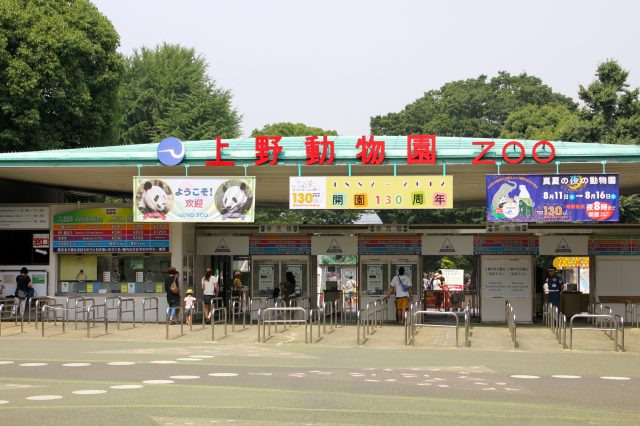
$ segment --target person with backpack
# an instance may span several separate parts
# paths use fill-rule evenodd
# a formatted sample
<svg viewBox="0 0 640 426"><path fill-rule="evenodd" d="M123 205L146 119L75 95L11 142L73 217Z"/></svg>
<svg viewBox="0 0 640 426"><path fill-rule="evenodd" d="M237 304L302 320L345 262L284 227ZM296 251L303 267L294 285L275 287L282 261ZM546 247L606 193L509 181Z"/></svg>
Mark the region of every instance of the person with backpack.
<svg viewBox="0 0 640 426"><path fill-rule="evenodd" d="M396 300L395 299L397 322L400 324L404 324L404 312L408 309L410 301L412 297L412 284L410 279L404 275L404 267L398 267L398 274L392 278L386 297L389 298L393 292L395 292Z"/></svg>
<svg viewBox="0 0 640 426"><path fill-rule="evenodd" d="M32 284L31 279L28 274L28 270L26 267L22 267L20 275L16 276L16 286L15 297L19 300L16 302L14 302L14 314L19 315L24 313L26 300L28 297L29 290L32 289ZM17 308L19 304L19 310Z"/></svg>
<svg viewBox="0 0 640 426"><path fill-rule="evenodd" d="M168 271L168 275L165 279L165 289L167 301L169 308L169 320L170 324L176 324L176 308L180 306L181 300L180 293L179 274L175 267L170 267Z"/></svg>

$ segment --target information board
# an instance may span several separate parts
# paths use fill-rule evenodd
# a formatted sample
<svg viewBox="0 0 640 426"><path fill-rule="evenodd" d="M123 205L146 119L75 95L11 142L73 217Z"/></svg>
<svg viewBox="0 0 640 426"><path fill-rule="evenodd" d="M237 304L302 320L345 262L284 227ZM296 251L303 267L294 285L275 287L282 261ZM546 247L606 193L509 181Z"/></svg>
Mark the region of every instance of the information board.
<svg viewBox="0 0 640 426"><path fill-rule="evenodd" d="M169 252L169 225L165 223L132 223L132 208L92 208L58 214L54 216L53 231L53 251L61 253L69 252L74 253L125 252Z"/></svg>

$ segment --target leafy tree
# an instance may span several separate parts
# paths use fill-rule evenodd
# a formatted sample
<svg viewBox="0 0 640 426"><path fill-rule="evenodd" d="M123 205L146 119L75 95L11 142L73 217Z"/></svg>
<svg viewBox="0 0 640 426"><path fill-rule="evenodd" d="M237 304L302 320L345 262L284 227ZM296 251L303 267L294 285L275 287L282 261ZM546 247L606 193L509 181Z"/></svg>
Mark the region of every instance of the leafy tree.
<svg viewBox="0 0 640 426"><path fill-rule="evenodd" d="M504 125L500 134L501 138L548 140L561 140L562 136L568 133L570 128L575 128L580 120L579 116L564 105L529 105L519 110L510 113Z"/></svg>
<svg viewBox="0 0 640 426"><path fill-rule="evenodd" d="M4 151L18 151L60 148L74 148L91 145L107 145L112 143L115 117L115 98L122 70L122 60L115 50L119 44L119 36L110 22L88 0L0 0L0 145Z"/></svg>
<svg viewBox="0 0 640 426"><path fill-rule="evenodd" d="M254 129L251 135L253 137L261 135L281 136L285 137L302 136L325 135L331 135L336 136L339 134L334 130L324 130L320 128L308 126L302 123L281 122L279 123L267 124L261 129Z"/></svg>
<svg viewBox="0 0 640 426"><path fill-rule="evenodd" d="M566 135L574 137L578 140L595 142L627 144L632 143L640 143L640 103L639 99L640 89L629 90L627 80L629 73L613 60L604 61L597 69L596 74L597 79L587 87L580 85L578 96L584 103L584 107L580 111L582 120L565 131Z"/></svg>
<svg viewBox="0 0 640 426"><path fill-rule="evenodd" d="M261 224L316 224L321 225L344 224L351 224L358 220L362 212L354 210L297 210L256 208L255 222Z"/></svg>
<svg viewBox="0 0 640 426"><path fill-rule="evenodd" d="M432 224L474 224L485 223L486 219L486 207L466 207L464 208L458 208L443 210L436 209L432 210L406 209L408 210L381 210L375 211L385 224L423 224L427 223Z"/></svg>
<svg viewBox="0 0 640 426"><path fill-rule="evenodd" d="M241 118L231 104L231 95L229 91L216 87L215 83L207 74L207 64L203 56L196 54L195 50L177 45L164 44L151 49L143 47L126 60L122 86L119 92L119 100L121 111L119 142L123 144L137 144L155 142L169 135L188 140L211 138L219 135L224 138L231 138L239 136L239 126Z"/></svg>
<svg viewBox="0 0 640 426"><path fill-rule="evenodd" d="M570 98L554 92L538 78L525 73L515 76L503 71L490 80L484 74L476 78L447 83L437 90L431 90L399 112L371 118L371 133L393 135L415 133L431 133L442 135L473 137L498 137L509 114L528 105L563 105L570 110L574 110L577 106Z"/></svg>
<svg viewBox="0 0 640 426"><path fill-rule="evenodd" d="M620 223L640 223L640 194L632 194L627 196L621 196L619 201L620 211Z"/></svg>

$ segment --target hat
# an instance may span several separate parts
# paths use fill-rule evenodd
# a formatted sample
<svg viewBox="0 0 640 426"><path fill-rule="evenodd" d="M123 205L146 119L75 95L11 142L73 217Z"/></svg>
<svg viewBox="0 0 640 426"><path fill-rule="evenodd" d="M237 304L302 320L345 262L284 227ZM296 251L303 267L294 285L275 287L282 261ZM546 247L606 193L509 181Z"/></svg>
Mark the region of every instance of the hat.
<svg viewBox="0 0 640 426"><path fill-rule="evenodd" d="M190 295L193 294L193 290L192 289L188 289L186 292L186 294Z"/></svg>
<svg viewBox="0 0 640 426"><path fill-rule="evenodd" d="M239 271L235 271L234 273L234 277L235 276L241 275L241 272Z"/></svg>

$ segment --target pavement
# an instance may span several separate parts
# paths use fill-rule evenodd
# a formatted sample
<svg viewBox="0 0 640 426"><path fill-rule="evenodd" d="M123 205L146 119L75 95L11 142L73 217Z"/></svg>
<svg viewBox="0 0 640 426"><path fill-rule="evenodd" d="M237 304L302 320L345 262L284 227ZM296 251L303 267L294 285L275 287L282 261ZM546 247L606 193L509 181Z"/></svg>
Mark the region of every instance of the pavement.
<svg viewBox="0 0 640 426"><path fill-rule="evenodd" d="M24 332L12 323L3 322L0 339L0 423L4 425L45 424L173 424L290 424L313 425L338 424L550 424L639 424L640 412L636 397L640 392L640 328L625 329L625 351L615 351L613 342L600 331L575 330L572 350L564 349L550 330L542 325L520 325L517 332L519 347L515 348L505 325L472 325L469 347L464 345L464 332L461 328L457 348L454 328L419 328L413 347L404 345L404 327L388 324L371 331L362 344L357 344L357 327L350 325L313 329L312 343L305 344L304 326L274 329L265 343L259 342L257 326L228 325L226 336L222 324L215 324L213 341L211 326L185 326L181 336L179 324L170 326L167 340L165 324L110 325L106 335L103 325L90 329L90 338L84 324L67 324L64 334L60 325L45 324L45 338L33 324L24 324Z"/></svg>

